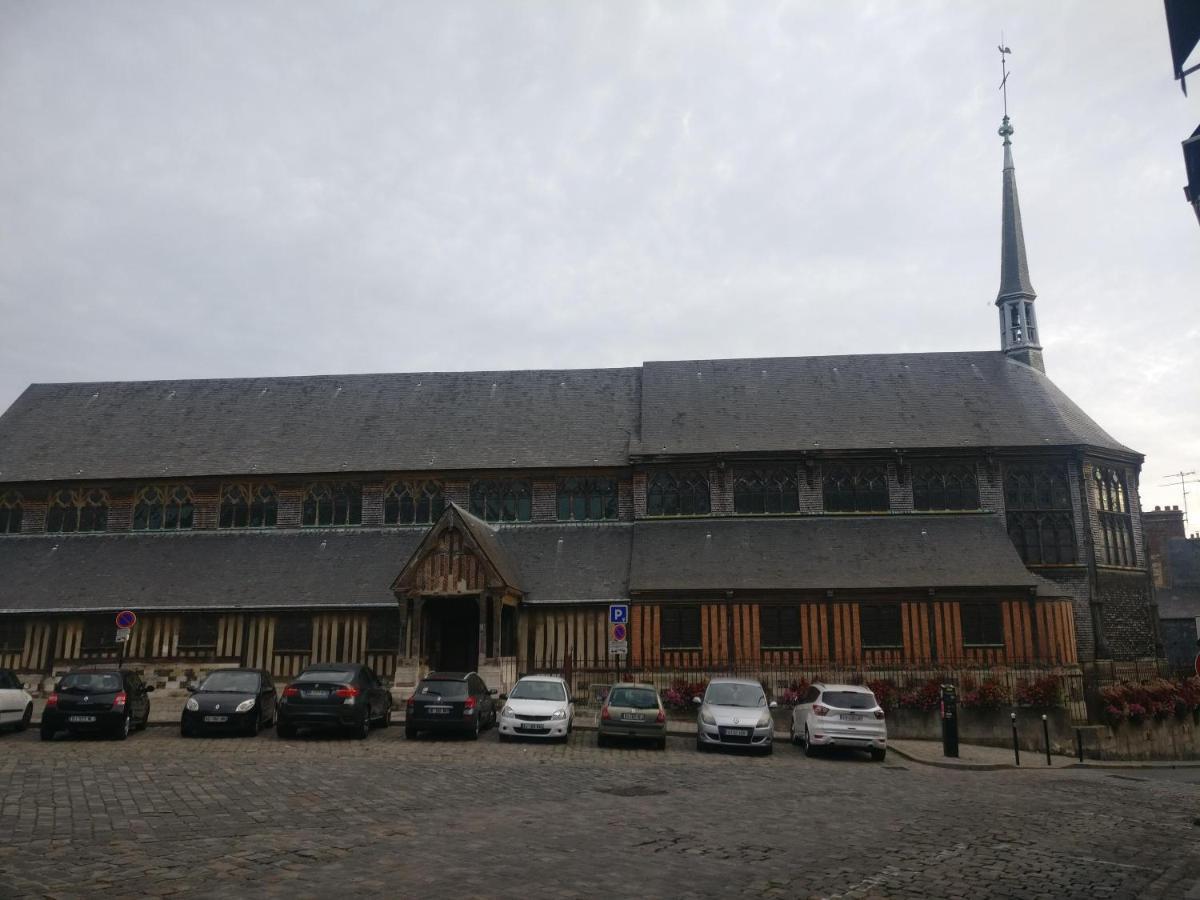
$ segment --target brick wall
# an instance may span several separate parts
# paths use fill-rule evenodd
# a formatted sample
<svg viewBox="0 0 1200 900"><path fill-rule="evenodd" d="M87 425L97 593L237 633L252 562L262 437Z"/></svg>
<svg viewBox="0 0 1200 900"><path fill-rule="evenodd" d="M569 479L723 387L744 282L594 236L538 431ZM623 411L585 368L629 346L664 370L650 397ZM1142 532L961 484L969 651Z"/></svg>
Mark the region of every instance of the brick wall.
<svg viewBox="0 0 1200 900"><path fill-rule="evenodd" d="M362 525L367 526L375 526L382 525L384 518L384 496L385 484L381 481L371 481L363 484L362 491Z"/></svg>
<svg viewBox="0 0 1200 900"><path fill-rule="evenodd" d="M532 486L532 520L536 522L552 522L557 520L557 479L533 479Z"/></svg>
<svg viewBox="0 0 1200 900"><path fill-rule="evenodd" d="M716 516L728 516L734 513L733 483L734 479L734 471L732 466L726 466L722 468L711 467L708 471L708 477L710 489L710 501L712 514Z"/></svg>
<svg viewBox="0 0 1200 900"><path fill-rule="evenodd" d="M281 488L277 491L278 502L276 527L285 528L298 528L301 524L301 508L304 495L303 488L292 486L291 487Z"/></svg>
<svg viewBox="0 0 1200 900"><path fill-rule="evenodd" d="M1091 608L1091 589L1090 578L1085 570L1072 570L1060 572L1045 570L1038 573L1042 577L1055 583L1062 590L1063 596L1071 597L1074 620L1078 656L1081 661L1088 661L1094 659L1096 650Z"/></svg>
<svg viewBox="0 0 1200 900"><path fill-rule="evenodd" d="M887 467L887 475L889 494L889 509L895 513L907 513L913 511L912 469L910 465L902 465L888 462Z"/></svg>
<svg viewBox="0 0 1200 900"><path fill-rule="evenodd" d="M1155 609L1152 605L1146 575L1142 572L1123 572L1105 571L1097 575L1097 596L1101 600L1105 635L1110 655L1115 659L1129 659L1156 656Z"/></svg>
<svg viewBox="0 0 1200 900"><path fill-rule="evenodd" d="M975 469L979 491L981 508L985 510L998 512L1004 518L1005 510L1002 472L1000 466L989 468L986 463L977 463Z"/></svg>

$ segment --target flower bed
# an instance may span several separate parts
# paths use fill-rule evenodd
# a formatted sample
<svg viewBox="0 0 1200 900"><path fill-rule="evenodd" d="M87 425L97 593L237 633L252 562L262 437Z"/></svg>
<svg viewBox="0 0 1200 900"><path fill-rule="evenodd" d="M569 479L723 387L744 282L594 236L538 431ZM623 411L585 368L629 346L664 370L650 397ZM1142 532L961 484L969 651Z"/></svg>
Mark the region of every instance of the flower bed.
<svg viewBox="0 0 1200 900"><path fill-rule="evenodd" d="M681 711L694 709L694 697L702 698L708 686L708 679L691 682L681 679L673 682L669 688L662 692L662 699L665 706L670 710Z"/></svg>
<svg viewBox="0 0 1200 900"><path fill-rule="evenodd" d="M1104 704L1104 715L1110 724L1117 725L1123 722L1140 723L1148 719L1163 720L1173 717L1182 718L1200 712L1200 678L1193 677L1180 680L1160 678L1150 679L1139 683L1123 682L1105 687L1100 690L1100 697Z"/></svg>

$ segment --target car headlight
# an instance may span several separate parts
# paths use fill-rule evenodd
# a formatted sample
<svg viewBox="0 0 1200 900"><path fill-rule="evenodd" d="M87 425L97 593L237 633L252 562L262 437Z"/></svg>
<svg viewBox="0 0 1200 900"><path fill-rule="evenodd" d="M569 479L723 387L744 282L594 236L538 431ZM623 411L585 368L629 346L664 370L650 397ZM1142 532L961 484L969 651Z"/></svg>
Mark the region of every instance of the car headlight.
<svg viewBox="0 0 1200 900"><path fill-rule="evenodd" d="M235 712L240 713L246 712L254 708L256 702L255 698L250 698L238 704L236 708Z"/></svg>
<svg viewBox="0 0 1200 900"><path fill-rule="evenodd" d="M567 714L567 711L564 707L553 712L551 718L555 720L560 720L566 718Z"/></svg>
<svg viewBox="0 0 1200 900"><path fill-rule="evenodd" d="M702 723L709 725L716 725L715 717L706 709L702 709L700 715Z"/></svg>
<svg viewBox="0 0 1200 900"><path fill-rule="evenodd" d="M515 714L511 706L505 705L502 711L502 716L507 717L513 717Z"/></svg>
<svg viewBox="0 0 1200 900"><path fill-rule="evenodd" d="M769 713L763 713L758 722L756 727L761 728L768 727L772 723L772 719Z"/></svg>
<svg viewBox="0 0 1200 900"><path fill-rule="evenodd" d="M197 700L193 697L188 698L185 704L185 709L194 712L199 711L199 705Z"/></svg>

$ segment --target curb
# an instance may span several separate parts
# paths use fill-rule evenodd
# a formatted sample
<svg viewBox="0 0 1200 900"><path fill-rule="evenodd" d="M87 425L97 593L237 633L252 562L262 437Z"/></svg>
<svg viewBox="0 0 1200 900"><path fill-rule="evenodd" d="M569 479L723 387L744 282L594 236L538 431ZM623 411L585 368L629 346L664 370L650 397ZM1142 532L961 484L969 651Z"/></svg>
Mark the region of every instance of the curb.
<svg viewBox="0 0 1200 900"><path fill-rule="evenodd" d="M958 763L944 762L925 759L904 751L892 744L888 744L888 752L893 753L909 761L919 764L942 769L966 771L987 771L1016 770L1022 768L1013 764L1003 763L990 764L984 763Z"/></svg>

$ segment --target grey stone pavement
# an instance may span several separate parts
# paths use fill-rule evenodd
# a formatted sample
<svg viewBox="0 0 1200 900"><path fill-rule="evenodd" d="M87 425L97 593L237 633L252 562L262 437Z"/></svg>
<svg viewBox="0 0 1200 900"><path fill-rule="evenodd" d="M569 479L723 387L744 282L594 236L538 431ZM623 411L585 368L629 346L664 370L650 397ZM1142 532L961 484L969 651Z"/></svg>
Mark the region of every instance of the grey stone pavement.
<svg viewBox="0 0 1200 900"><path fill-rule="evenodd" d="M769 757L696 753L691 738L671 737L668 749L595 747L595 733L577 731L567 745L500 744L492 731L478 741L431 738L407 742L398 727L375 731L365 743L336 737L180 739L177 730L160 726L121 741L64 739L42 744L35 733L0 735L0 897L471 897L1200 898L1200 770L1118 772L1064 768L965 772L919 765L892 753L883 765L846 753L811 760L784 743Z"/></svg>

